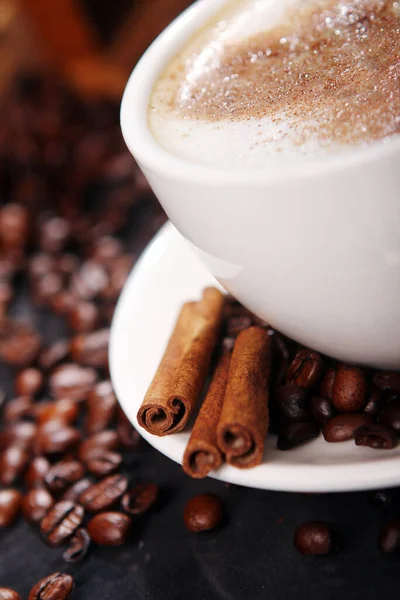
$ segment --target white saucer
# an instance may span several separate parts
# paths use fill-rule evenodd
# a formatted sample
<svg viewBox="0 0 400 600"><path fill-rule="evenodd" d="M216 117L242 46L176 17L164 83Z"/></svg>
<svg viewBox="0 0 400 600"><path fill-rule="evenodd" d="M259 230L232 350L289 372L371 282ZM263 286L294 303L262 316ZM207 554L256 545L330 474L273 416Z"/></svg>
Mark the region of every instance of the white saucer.
<svg viewBox="0 0 400 600"><path fill-rule="evenodd" d="M189 299L199 298L203 287L211 284L218 285L194 255L191 249L171 223L167 223L152 241L131 273L119 300L112 326L110 344L110 370L115 390L121 404L129 419L151 445L176 462L181 463L184 450L189 437L189 431L165 437L157 437L148 433L137 424L136 415L146 391L159 362L182 303ZM296 449L284 452L275 449L276 437L268 436L263 463L258 467L247 470L239 470L226 465L210 476L229 482L250 487L274 490L306 492L331 492L378 488L400 485L400 446L391 451L356 447L354 442L327 444L322 437Z"/></svg>

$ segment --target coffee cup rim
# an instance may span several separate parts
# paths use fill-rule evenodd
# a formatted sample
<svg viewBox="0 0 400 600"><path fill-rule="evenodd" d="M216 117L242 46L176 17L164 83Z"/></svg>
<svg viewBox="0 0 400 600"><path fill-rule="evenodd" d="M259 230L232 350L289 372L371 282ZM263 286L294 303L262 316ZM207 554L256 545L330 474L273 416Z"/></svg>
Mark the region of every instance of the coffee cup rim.
<svg viewBox="0 0 400 600"><path fill-rule="evenodd" d="M198 0L180 15L159 35L142 56L129 77L122 99L120 116L122 133L128 148L141 167L168 178L184 182L198 182L204 184L228 185L271 183L312 177L351 169L356 167L386 160L394 154L400 155L400 134L394 135L385 140L321 159L310 159L304 162L285 164L273 163L265 167L237 169L222 168L196 162L174 155L163 148L154 137L149 126L148 113L151 94L158 76L189 39L230 0Z"/></svg>

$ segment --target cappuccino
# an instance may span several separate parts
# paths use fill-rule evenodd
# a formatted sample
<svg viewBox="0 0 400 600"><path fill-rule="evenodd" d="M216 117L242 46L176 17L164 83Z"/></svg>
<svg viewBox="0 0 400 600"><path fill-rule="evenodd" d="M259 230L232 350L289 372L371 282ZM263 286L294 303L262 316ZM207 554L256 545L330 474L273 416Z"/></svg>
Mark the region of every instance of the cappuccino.
<svg viewBox="0 0 400 600"><path fill-rule="evenodd" d="M152 132L159 144L172 154L216 167L235 168L263 167L267 164L321 158L373 143L384 143L390 137L400 132L400 1L386 0L231 0L221 12L192 38L161 74L152 92L149 109L149 121Z"/></svg>

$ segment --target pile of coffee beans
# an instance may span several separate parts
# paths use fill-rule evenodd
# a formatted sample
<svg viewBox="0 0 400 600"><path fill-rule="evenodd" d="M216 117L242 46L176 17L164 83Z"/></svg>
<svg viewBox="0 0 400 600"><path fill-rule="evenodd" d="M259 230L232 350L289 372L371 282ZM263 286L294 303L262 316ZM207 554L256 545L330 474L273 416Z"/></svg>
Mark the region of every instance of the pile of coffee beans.
<svg viewBox="0 0 400 600"><path fill-rule="evenodd" d="M366 446L376 449L392 449L397 445L400 434L400 372L382 372L339 363L312 350L304 348L258 320L232 298L227 308L224 345L231 348L238 333L253 324L260 324L267 328L274 341L273 377L270 401L270 430L277 435L277 448L286 451L299 446L319 436L321 432L326 442L333 443L353 440L357 446Z"/></svg>
<svg viewBox="0 0 400 600"><path fill-rule="evenodd" d="M44 599L55 600L63 600L69 597L73 589L74 585L73 578L69 575L56 572L42 579L34 586L30 592L28 600L40 600Z"/></svg>
<svg viewBox="0 0 400 600"><path fill-rule="evenodd" d="M282 451L295 447L319 435L320 429L327 442L334 443L354 439L356 445L362 445L377 449L392 449L397 445L400 432L398 417L400 409L400 373L382 373L343 364L335 364L317 353L306 349L299 349L288 365L284 381L275 387L271 402L273 420L278 436L277 445Z"/></svg>
<svg viewBox="0 0 400 600"><path fill-rule="evenodd" d="M131 456L140 450L142 440L119 407L109 378L108 363L109 326L118 296L135 261L135 255L127 251L130 227L140 230L135 237L137 250L141 250L165 219L163 214L126 148L119 131L118 104L105 100L81 100L53 77L28 74L19 77L7 101L7 120L3 120L0 132L0 359L13 373L14 393L0 393L0 529L12 526L20 515L37 530L45 543L56 548L63 547L63 559L68 563L82 561L93 545L117 546L126 543L136 519L149 512L158 499L157 483L132 481L127 465ZM49 598L59 600L69 597L74 585L71 575L55 573L35 584L29 599ZM39 328L40 315L45 315L49 322L61 321L61 336ZM28 320L15 318L21 298L30 300L34 307ZM20 598L13 590L0 589L0 600Z"/></svg>

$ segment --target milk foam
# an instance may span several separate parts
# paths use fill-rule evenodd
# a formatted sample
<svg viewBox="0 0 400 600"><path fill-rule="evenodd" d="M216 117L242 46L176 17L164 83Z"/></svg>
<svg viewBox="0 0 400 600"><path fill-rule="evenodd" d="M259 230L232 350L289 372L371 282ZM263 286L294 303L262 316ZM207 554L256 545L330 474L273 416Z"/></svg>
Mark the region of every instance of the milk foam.
<svg viewBox="0 0 400 600"><path fill-rule="evenodd" d="M257 119L253 118L246 121L215 123L165 116L156 113L151 116L151 126L153 133L159 144L171 153L186 159L207 164L211 166L229 168L255 168L282 160L286 163L318 157L322 159L328 157L334 153L344 152L349 149L347 145L339 144L323 146L317 139L311 139L299 146L293 142L291 134L294 121L284 120L278 125L268 118ZM304 128L304 123L298 122L298 128Z"/></svg>
<svg viewBox="0 0 400 600"><path fill-rule="evenodd" d="M386 137L400 131L399 67L396 58L400 52L400 3L381 0L235 0L227 3L226 9L192 39L161 76L152 94L149 112L149 123L154 136L161 146L173 154L195 162L226 168L254 168L276 163L325 158L371 142L384 141ZM391 66L386 64L382 82L375 71L369 85L368 70L374 71L374 62L366 63L365 52L375 53L373 31L363 21L364 15L376 9L378 18L382 7L398 20L398 30L393 28L395 47ZM341 80L336 72L332 92L327 93L325 80L320 83L322 52L332 52L328 59L334 64L339 54L338 38L354 46L354 64L348 60L343 64L343 73L353 71L365 85L358 98L348 87L349 99L340 95ZM298 56L304 53L307 71L288 73L292 67L291 52ZM359 21L356 39L346 32L356 17ZM271 58L281 47L287 53L282 64ZM297 80L312 77L309 99L307 86L301 81L301 94L297 88ZM319 35L327 39L317 50L309 50ZM276 69L277 77L275 82L270 72L265 83L260 81L267 70ZM306 10L307 27L316 29L304 35L303 18ZM235 51L227 58L231 48L241 47L236 56ZM372 110L362 110L371 101ZM358 39L362 45L358 56ZM268 40L277 37L270 45ZM259 70L251 73L253 66Z"/></svg>

